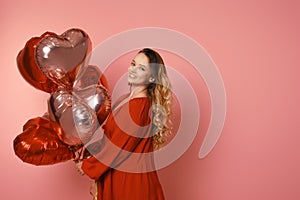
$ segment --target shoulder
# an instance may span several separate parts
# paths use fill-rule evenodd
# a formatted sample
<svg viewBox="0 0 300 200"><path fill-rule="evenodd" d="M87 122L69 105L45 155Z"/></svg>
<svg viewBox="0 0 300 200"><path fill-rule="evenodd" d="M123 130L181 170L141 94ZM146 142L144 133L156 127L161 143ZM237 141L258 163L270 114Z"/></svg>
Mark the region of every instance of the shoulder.
<svg viewBox="0 0 300 200"><path fill-rule="evenodd" d="M130 115L133 120L136 123L141 125L144 124L144 125L149 123L150 121L150 111L149 113L151 106L151 99L147 97L137 97L139 98L134 98L129 101L129 109Z"/></svg>
<svg viewBox="0 0 300 200"><path fill-rule="evenodd" d="M151 102L150 98L146 97L135 97L137 98L130 99L129 102L131 105L150 105L151 103Z"/></svg>

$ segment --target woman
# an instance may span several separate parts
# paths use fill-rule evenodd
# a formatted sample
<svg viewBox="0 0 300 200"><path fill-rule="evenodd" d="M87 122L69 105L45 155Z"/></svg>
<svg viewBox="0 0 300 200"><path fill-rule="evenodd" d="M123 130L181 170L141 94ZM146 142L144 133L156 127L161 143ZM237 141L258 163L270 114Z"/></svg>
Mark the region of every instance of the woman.
<svg viewBox="0 0 300 200"><path fill-rule="evenodd" d="M98 147L89 149L94 156L84 160L81 167L82 171L91 178L96 180L98 191L98 200L163 200L164 198L162 189L153 162L152 152L160 147L164 141L171 128L170 117L171 97L170 83L166 71L163 60L157 52L149 48L145 48L138 52L128 68L128 82L130 86L130 93L111 109L112 111L103 127L104 131L104 136L101 140Z"/></svg>

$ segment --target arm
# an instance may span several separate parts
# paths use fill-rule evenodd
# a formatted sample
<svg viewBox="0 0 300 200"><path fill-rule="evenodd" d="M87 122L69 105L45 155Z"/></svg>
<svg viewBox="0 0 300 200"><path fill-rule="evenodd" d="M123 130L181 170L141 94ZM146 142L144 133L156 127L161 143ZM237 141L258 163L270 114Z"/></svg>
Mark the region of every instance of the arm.
<svg viewBox="0 0 300 200"><path fill-rule="evenodd" d="M95 155L94 156L83 161L82 168L85 173L92 179L99 179L104 173L110 169L118 166L128 158L132 152L136 152L141 151L137 149L143 149L145 142L149 142L150 129L152 128L149 125L151 121L149 115L150 101L146 98L139 99L132 99L127 105L130 107L126 109L126 103L121 109L117 111L115 115L110 117L107 123L104 128L105 132L102 145L100 152Z"/></svg>

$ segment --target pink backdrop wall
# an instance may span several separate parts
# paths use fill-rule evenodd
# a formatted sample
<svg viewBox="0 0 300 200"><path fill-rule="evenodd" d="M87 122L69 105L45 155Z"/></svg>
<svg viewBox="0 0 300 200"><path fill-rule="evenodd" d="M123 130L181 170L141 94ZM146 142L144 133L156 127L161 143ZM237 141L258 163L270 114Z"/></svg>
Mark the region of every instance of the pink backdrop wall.
<svg viewBox="0 0 300 200"><path fill-rule="evenodd" d="M206 49L219 68L226 88L227 96L227 114L224 129L219 141L211 153L203 159L198 159L198 151L203 139L209 118L209 109L204 105L209 105L208 95L203 85L198 87L203 107L201 108L202 122L197 136L191 146L178 161L159 171L162 184L168 200L180 200L184 199L195 200L239 200L268 199L279 200L284 199L295 200L300 199L300 158L299 154L300 138L300 127L299 58L300 34L299 19L299 1L233 1L162 1L156 0L148 1L103 1L97 0L81 1L29 0L25 1L9 0L2 0L0 4L1 47L0 52L1 122L0 169L0 199L62 200L67 199L79 200L90 199L89 190L91 180L78 174L72 162L63 163L51 166L38 167L24 163L13 154L12 141L21 131L23 124L29 119L43 114L46 109L47 94L36 90L25 81L18 72L15 59L17 54L29 38L40 35L46 31L52 31L59 34L72 27L80 27L89 34L95 46L111 36L125 30L149 26L162 27L176 30L192 37ZM173 58L167 62L175 63L177 59ZM192 79L192 83L197 83L197 79ZM192 78L192 72L186 72Z"/></svg>

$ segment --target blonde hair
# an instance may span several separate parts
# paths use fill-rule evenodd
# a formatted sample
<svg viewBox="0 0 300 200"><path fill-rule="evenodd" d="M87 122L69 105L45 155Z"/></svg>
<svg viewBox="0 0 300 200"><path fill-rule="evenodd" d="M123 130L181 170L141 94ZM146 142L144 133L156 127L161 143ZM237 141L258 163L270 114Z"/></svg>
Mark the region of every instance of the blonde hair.
<svg viewBox="0 0 300 200"><path fill-rule="evenodd" d="M166 140L166 137L169 135L172 128L172 123L170 119L171 113L172 95L171 90L171 86L163 60L161 56L155 51L149 48L145 48L138 52L144 54L148 59L154 80L154 82L149 83L147 89L148 95L151 99L152 122L153 146L155 150L160 148Z"/></svg>

